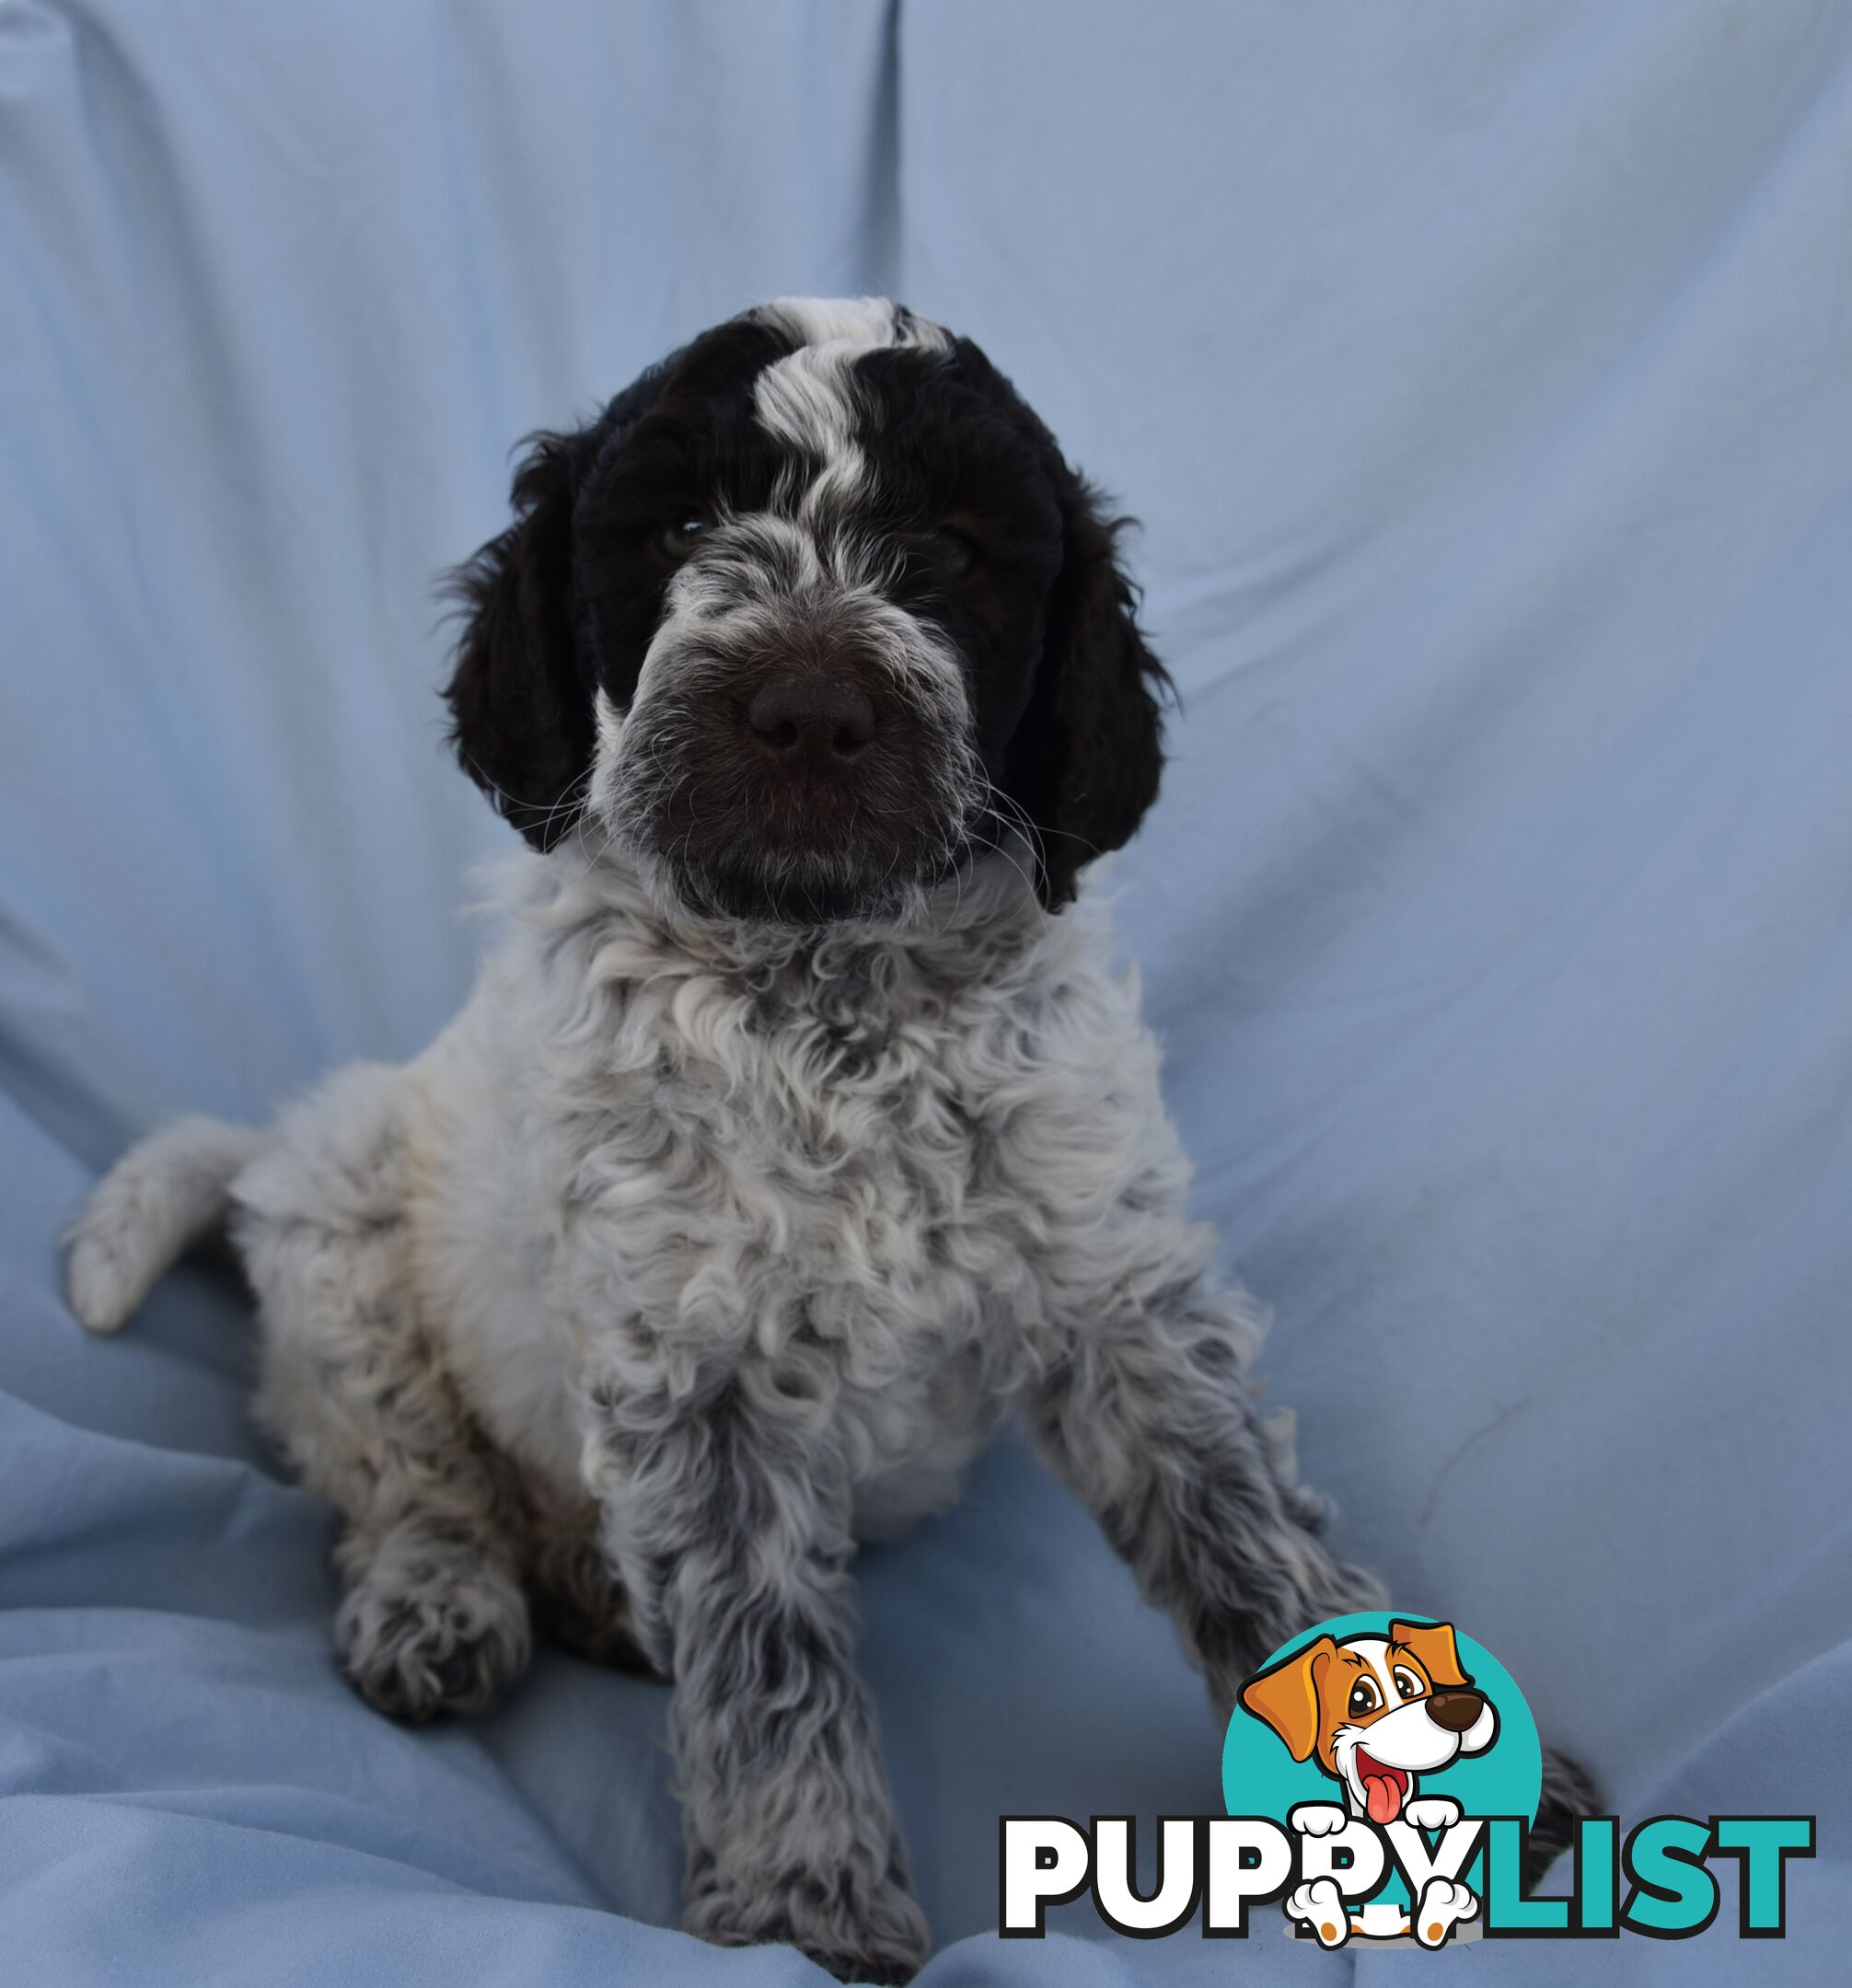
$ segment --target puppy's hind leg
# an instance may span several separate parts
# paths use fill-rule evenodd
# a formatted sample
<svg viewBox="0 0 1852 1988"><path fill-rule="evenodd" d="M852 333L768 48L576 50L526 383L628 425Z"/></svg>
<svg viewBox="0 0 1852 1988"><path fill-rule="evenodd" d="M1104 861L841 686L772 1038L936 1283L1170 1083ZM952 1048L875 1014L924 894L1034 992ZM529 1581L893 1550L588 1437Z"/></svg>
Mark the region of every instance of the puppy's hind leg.
<svg viewBox="0 0 1852 1988"><path fill-rule="evenodd" d="M596 1508L589 1505L577 1513L537 1513L527 1581L536 1630L545 1640L589 1661L643 1675L663 1676L637 1640L629 1597L618 1578L603 1541Z"/></svg>
<svg viewBox="0 0 1852 1988"><path fill-rule="evenodd" d="M276 1142L238 1182L236 1234L260 1300L262 1338L257 1412L312 1489L332 1501L346 1522L334 1556L347 1589L334 1624L337 1649L347 1676L376 1708L408 1721L479 1709L527 1667L531 1641L521 1569L524 1513L512 1470L478 1430L446 1370L439 1341L419 1317L411 1272L406 1211L405 1088L402 1074L366 1065L346 1071L284 1117Z"/></svg>

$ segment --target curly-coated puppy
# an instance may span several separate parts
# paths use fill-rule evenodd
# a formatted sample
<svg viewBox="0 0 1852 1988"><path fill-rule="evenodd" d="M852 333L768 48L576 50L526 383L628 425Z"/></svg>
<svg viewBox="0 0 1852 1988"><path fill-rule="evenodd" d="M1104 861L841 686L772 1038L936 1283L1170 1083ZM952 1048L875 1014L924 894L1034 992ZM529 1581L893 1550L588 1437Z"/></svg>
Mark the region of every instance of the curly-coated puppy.
<svg viewBox="0 0 1852 1988"><path fill-rule="evenodd" d="M515 520L460 575L469 620L448 693L461 761L530 844L506 875L507 930L463 1013L408 1068L350 1068L260 1134L183 1122L131 1153L101 1185L75 1232L69 1289L85 1324L114 1329L185 1242L227 1214L261 1304L260 1414L306 1480L341 1510L340 1659L371 1702L403 1718L476 1708L522 1670L534 1630L669 1674L688 1849L686 1924L721 1942L791 1941L846 1978L904 1979L927 1948L854 1653L853 1543L947 1506L974 1451L1012 1408L1176 1624L1224 1713L1251 1669L1288 1634L1380 1596L1320 1543L1321 1504L1296 1485L1286 1425L1255 1411L1256 1327L1185 1211L1186 1168L1160 1098L1156 1053L1096 920L1072 904L1082 866L1129 839L1158 788L1162 672L1140 636L1109 522L1040 423L976 347L885 301L787 301L747 312L654 366L579 433L540 437L515 480Z"/></svg>

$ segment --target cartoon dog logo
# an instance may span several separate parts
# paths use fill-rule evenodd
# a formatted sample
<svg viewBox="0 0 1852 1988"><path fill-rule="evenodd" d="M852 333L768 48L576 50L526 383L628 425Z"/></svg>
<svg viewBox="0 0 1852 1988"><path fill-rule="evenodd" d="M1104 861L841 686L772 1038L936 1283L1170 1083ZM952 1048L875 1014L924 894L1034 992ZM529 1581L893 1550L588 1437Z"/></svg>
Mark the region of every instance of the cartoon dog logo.
<svg viewBox="0 0 1852 1988"><path fill-rule="evenodd" d="M1297 1762L1312 1761L1344 1790L1344 1804L1302 1803L1290 1816L1291 1826L1307 1835L1333 1834L1356 1817L1383 1828L1401 1820L1422 1831L1447 1828L1462 1817L1459 1804L1445 1797L1419 1797L1417 1777L1489 1749L1499 1733L1497 1710L1462 1667L1453 1626L1391 1621L1388 1635L1360 1634L1336 1640L1327 1633L1247 1682L1239 1694L1240 1706L1272 1728ZM1353 1920L1346 1915L1337 1886L1328 1878L1300 1886L1286 1901L1288 1914L1308 1925L1326 1947L1341 1944L1351 1930L1371 1937L1393 1936L1411 1929L1406 1914L1369 1905ZM1451 1924L1476 1914L1479 1901L1464 1885L1436 1878L1423 1890L1413 1925L1423 1945L1440 1944Z"/></svg>

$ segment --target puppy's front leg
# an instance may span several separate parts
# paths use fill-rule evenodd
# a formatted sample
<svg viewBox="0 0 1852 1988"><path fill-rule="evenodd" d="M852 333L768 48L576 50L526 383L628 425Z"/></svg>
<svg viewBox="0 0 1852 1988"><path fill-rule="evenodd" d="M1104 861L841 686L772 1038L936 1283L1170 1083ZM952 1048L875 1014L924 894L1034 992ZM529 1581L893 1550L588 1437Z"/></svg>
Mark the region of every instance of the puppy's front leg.
<svg viewBox="0 0 1852 1988"><path fill-rule="evenodd" d="M1334 1558L1318 1536L1325 1515L1321 1502L1296 1481L1289 1418L1258 1415L1250 1367L1260 1332L1237 1299L1193 1270L1174 1280L1152 1278L1147 1294L1097 1293L1082 1312L1072 1309L1028 1403L1031 1430L1049 1462L1094 1514L1152 1602L1172 1613L1186 1648L1206 1676L1220 1714L1229 1715L1242 1682L1279 1643L1321 1619L1384 1605L1385 1592L1372 1576Z"/></svg>
<svg viewBox="0 0 1852 1988"><path fill-rule="evenodd" d="M927 1926L913 1895L879 1753L873 1704L852 1661L856 1618L846 1566L851 1550L847 1485L839 1458L787 1396L752 1374L712 1387L700 1405L665 1406L660 1396L607 1402L598 1488L609 1546L634 1608L639 1641L675 1682L672 1724L688 1849L683 1920L689 1930L723 1944L791 1942L845 1981L908 1981L926 1957Z"/></svg>

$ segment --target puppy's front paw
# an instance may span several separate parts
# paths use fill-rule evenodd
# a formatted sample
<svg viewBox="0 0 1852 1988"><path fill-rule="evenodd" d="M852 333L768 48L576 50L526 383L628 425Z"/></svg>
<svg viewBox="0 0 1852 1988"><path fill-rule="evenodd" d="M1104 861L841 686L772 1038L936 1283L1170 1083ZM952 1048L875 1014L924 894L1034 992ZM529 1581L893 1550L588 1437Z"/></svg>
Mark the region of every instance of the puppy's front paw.
<svg viewBox="0 0 1852 1988"><path fill-rule="evenodd" d="M1345 1808L1336 1804L1309 1802L1296 1805L1289 1812L1288 1820L1291 1827L1301 1834L1317 1836L1335 1834L1344 1828L1348 1819Z"/></svg>
<svg viewBox="0 0 1852 1988"><path fill-rule="evenodd" d="M518 1585L497 1566L457 1552L447 1556L383 1553L357 1577L337 1613L334 1639L343 1670L365 1699L388 1716L416 1724L441 1713L469 1714L481 1709L527 1668L531 1644L527 1603Z"/></svg>
<svg viewBox="0 0 1852 1988"><path fill-rule="evenodd" d="M840 1982L886 1984L909 1982L926 1959L929 1941L924 1915L895 1865L878 1880L851 1869L822 1874L793 1872L764 1886L732 1883L703 1858L700 1869L691 1865L684 1916L685 1930L721 1945L789 1944L795 1947Z"/></svg>
<svg viewBox="0 0 1852 1988"><path fill-rule="evenodd" d="M1330 1949L1341 1946L1349 1935L1349 1922L1339 1890L1332 1878L1318 1878L1301 1884L1290 1893L1284 1904L1288 1916L1311 1929L1324 1948Z"/></svg>
<svg viewBox="0 0 1852 1988"><path fill-rule="evenodd" d="M1449 1797L1433 1796L1418 1797L1406 1803L1403 1810L1403 1818L1418 1830L1433 1831L1445 1829L1459 1821L1463 1812L1459 1803Z"/></svg>
<svg viewBox="0 0 1852 1988"><path fill-rule="evenodd" d="M1435 1948L1442 1945L1453 1925L1476 1917L1480 1908L1476 1895L1464 1884L1436 1876L1423 1889L1413 1919L1416 1936L1421 1945Z"/></svg>

